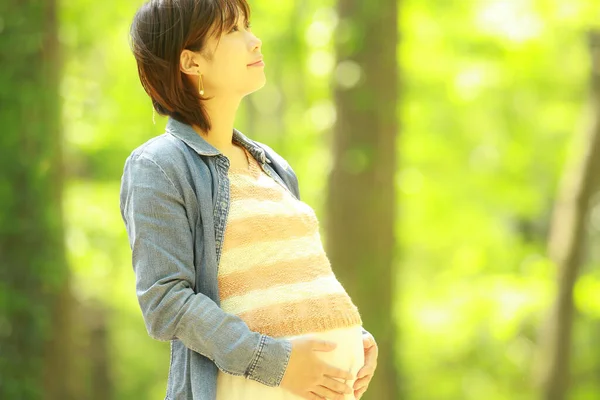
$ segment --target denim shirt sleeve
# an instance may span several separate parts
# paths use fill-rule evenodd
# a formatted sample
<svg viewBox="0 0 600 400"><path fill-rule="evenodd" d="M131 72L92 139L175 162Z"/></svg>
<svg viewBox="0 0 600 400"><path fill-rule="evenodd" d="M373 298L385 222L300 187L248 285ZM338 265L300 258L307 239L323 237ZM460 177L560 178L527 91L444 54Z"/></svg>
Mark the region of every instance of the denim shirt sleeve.
<svg viewBox="0 0 600 400"><path fill-rule="evenodd" d="M127 230L132 251L132 262L136 279L136 292L148 333L152 338L164 341L179 339L188 348L210 359L223 371L233 375L241 375L269 386L279 386L288 364L291 353L291 342L251 331L243 320L235 315L224 312L210 297L193 291L195 276L193 238L182 194L177 189L173 182L157 162L143 153L130 156L126 162L121 185L121 211Z"/></svg>

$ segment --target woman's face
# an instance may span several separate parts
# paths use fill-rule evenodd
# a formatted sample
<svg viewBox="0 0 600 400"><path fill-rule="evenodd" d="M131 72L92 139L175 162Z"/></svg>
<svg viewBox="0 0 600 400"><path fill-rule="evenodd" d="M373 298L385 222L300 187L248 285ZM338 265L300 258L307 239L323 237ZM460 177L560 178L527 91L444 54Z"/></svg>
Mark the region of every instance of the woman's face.
<svg viewBox="0 0 600 400"><path fill-rule="evenodd" d="M207 42L200 58L199 65L200 72L203 76L205 97L228 96L244 96L257 90L264 86L266 79L264 72L264 62L252 65L263 58L261 51L262 42L251 31L249 23L242 14L236 24L230 31L224 32L220 38L212 36Z"/></svg>

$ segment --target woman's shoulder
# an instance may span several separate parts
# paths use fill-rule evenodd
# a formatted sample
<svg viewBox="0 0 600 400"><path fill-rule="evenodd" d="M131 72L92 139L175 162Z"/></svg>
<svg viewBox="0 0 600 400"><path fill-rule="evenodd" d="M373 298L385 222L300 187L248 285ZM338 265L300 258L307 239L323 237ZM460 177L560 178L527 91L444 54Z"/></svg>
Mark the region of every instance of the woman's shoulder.
<svg viewBox="0 0 600 400"><path fill-rule="evenodd" d="M210 170L206 164L206 160L201 157L194 157L193 152L185 143L168 133L165 133L148 140L134 149L125 161L124 171L136 179L146 179L149 171L153 171L160 176L163 176L177 186L185 182L189 183L195 181L209 182ZM198 179L193 179L194 173Z"/></svg>
<svg viewBox="0 0 600 400"><path fill-rule="evenodd" d="M183 157L187 151L184 145L180 143L171 135L167 133L164 133L149 139L133 150L129 156L130 159L145 158L160 164L167 163L174 159Z"/></svg>

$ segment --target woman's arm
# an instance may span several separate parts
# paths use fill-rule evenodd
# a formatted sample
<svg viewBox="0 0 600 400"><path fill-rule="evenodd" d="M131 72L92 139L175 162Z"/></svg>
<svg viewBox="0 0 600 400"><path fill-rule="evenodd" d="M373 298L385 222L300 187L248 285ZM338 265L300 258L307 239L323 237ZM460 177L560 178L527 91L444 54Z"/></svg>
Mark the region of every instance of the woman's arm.
<svg viewBox="0 0 600 400"><path fill-rule="evenodd" d="M212 360L222 371L235 375L242 375L270 386L279 386L291 355L291 342L250 331L246 323L237 316L225 312L210 298L194 291L195 276L193 239L182 195L158 163L142 152L129 157L125 165L121 188L121 208L132 250L132 260L136 278L136 291L148 333L153 338L164 341L179 339L189 348Z"/></svg>

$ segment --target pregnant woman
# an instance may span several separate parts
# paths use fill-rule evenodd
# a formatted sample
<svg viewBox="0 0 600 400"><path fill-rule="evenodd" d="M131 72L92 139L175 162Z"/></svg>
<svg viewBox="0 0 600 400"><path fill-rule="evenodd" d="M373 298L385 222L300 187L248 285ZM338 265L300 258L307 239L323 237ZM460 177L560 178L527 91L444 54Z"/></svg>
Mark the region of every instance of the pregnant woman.
<svg viewBox="0 0 600 400"><path fill-rule="evenodd" d="M334 275L319 236L319 225L313 209L299 199L297 178L286 161L266 145L249 139L233 127L236 112L243 97L265 85L262 43L250 30L248 5L245 0L151 0L139 8L131 27L131 46L136 59L141 82L157 113L168 116L166 132L135 149L126 161L121 186L121 210L129 237L136 280L136 291L149 336L172 343L166 400L224 400L359 399L366 389L376 368L377 348L371 335L363 329L360 313Z"/></svg>

